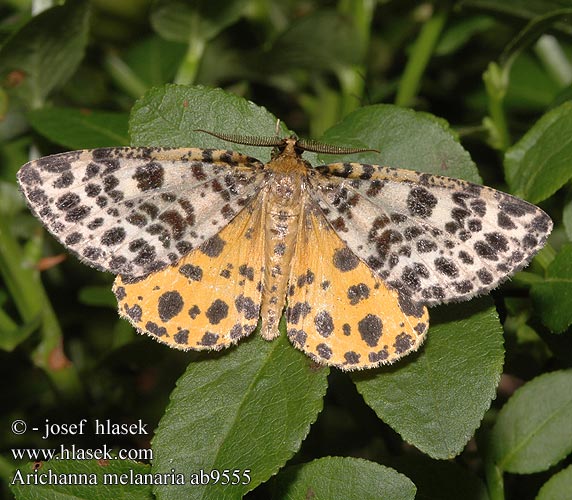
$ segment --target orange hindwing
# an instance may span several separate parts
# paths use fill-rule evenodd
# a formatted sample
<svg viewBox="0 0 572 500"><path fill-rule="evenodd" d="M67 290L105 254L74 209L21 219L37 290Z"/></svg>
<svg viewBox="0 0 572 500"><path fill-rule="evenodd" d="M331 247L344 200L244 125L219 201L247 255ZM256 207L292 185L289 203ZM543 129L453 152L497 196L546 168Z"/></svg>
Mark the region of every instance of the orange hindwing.
<svg viewBox="0 0 572 500"><path fill-rule="evenodd" d="M288 337L295 346L317 361L347 370L369 368L393 362L420 346L428 329L428 313L426 308L400 300L397 292L388 288L344 243L321 215L308 211L299 232L291 273L286 317Z"/></svg>
<svg viewBox="0 0 572 500"><path fill-rule="evenodd" d="M258 323L261 298L261 280L263 261L263 240L261 236L261 211L255 201L254 206L243 210L219 233L185 256L176 264L139 280L128 281L117 275L113 289L118 301L120 314L131 322L138 330L155 336L158 340L178 349L220 349L236 342L241 338L252 333Z"/></svg>

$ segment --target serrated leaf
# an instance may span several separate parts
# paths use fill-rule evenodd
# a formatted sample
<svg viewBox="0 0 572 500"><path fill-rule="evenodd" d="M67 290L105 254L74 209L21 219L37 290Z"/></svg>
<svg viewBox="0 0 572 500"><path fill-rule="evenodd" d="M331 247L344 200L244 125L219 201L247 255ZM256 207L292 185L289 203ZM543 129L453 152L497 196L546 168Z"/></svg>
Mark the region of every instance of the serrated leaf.
<svg viewBox="0 0 572 500"><path fill-rule="evenodd" d="M565 469L553 475L542 487L537 495L536 500L572 500L572 466L570 466Z"/></svg>
<svg viewBox="0 0 572 500"><path fill-rule="evenodd" d="M498 467L508 472L527 474L544 471L564 458L572 451L572 391L572 370L553 372L539 376L518 389L500 411L491 436L494 460Z"/></svg>
<svg viewBox="0 0 572 500"><path fill-rule="evenodd" d="M269 161L271 152L269 148L253 147L230 143L195 129L201 129L213 132L255 136L275 136L277 119L265 109L235 95L228 93L221 89L213 89L199 86L167 85L163 87L151 89L135 105L132 111L130 122L130 133L133 146L198 147L232 149L257 158L262 161ZM285 136L289 133L282 123L278 135Z"/></svg>
<svg viewBox="0 0 572 500"><path fill-rule="evenodd" d="M256 336L240 343L238 347L190 364L171 395L171 402L160 423L153 442L154 457L153 471L157 472L174 469L187 475L201 471L249 471L250 482L233 485L210 482L208 487L194 485L157 487L155 491L159 499L231 499L238 498L275 474L298 449L322 407L322 399L326 390L328 369L316 366L311 360L292 347L284 335L272 342L267 342Z"/></svg>
<svg viewBox="0 0 572 500"><path fill-rule="evenodd" d="M558 333L562 332L572 325L572 309L569 307L572 302L572 244L565 244L547 268L545 281L533 284L530 291L533 302L542 322L553 332Z"/></svg>
<svg viewBox="0 0 572 500"><path fill-rule="evenodd" d="M405 476L392 469L373 462L357 458L325 457L308 463L289 467L278 475L273 485L273 498L284 500L296 500L306 498L310 498L314 500L340 498L348 500L376 500L380 499L403 500L414 500L417 487Z"/></svg>
<svg viewBox="0 0 572 500"><path fill-rule="evenodd" d="M572 102L567 102L546 113L517 143L507 150L504 161L506 177L512 193L533 203L538 203L552 195L572 178L572 136L570 132L572 125Z"/></svg>
<svg viewBox="0 0 572 500"><path fill-rule="evenodd" d="M374 105L361 108L347 115L343 121L328 130L319 142L348 145L355 147L365 147L377 149L381 152L347 156L346 161L361 161L399 168L403 168L462 179L478 183L481 179L468 153L459 143L455 135L450 129L446 121L425 113L421 113L391 105ZM327 161L328 156L320 156L320 160Z"/></svg>
<svg viewBox="0 0 572 500"><path fill-rule="evenodd" d="M31 108L37 108L54 89L66 82L76 69L83 56L88 36L88 7L86 1L72 0L63 5L51 8L34 17L8 40L0 49L0 83L10 87L11 92L19 97Z"/></svg>
<svg viewBox="0 0 572 500"><path fill-rule="evenodd" d="M167 40L177 42L187 42L191 39L208 40L212 38L225 28L238 20L245 8L247 0L214 0L204 1L160 0L155 3L151 16L151 23L156 32Z"/></svg>
<svg viewBox="0 0 572 500"><path fill-rule="evenodd" d="M124 113L96 111L67 108L44 108L29 112L28 116L30 123L38 132L52 141L71 149L84 149L114 146L124 146L129 143L128 134L128 115Z"/></svg>
<svg viewBox="0 0 572 500"><path fill-rule="evenodd" d="M496 394L496 389L502 369L504 355L502 329L490 298L486 297L461 305L448 305L431 310L431 326L425 344L418 353L411 355L402 362L380 370L352 375L358 389L367 403L380 418L400 434L405 440L433 458L445 459L454 457L461 451L479 425Z"/></svg>
<svg viewBox="0 0 572 500"><path fill-rule="evenodd" d="M135 475L151 474L150 466L140 463L118 459L102 462L95 460L62 460L43 462L37 472L34 472L34 464L29 463L17 469L10 484L10 489L17 500L60 500L64 498L68 500L98 500L106 498L111 498L119 500L138 500L153 499L150 485L135 482ZM119 480L122 476L125 483L108 484ZM73 484L73 481L83 480L87 484ZM34 483L34 477L42 482ZM54 479L53 473L60 479Z"/></svg>
<svg viewBox="0 0 572 500"><path fill-rule="evenodd" d="M416 498L426 500L489 500L487 488L480 478L454 461L440 461L432 460L425 456L408 455L391 461L390 465L400 472L407 475L415 484L418 490L418 494Z"/></svg>

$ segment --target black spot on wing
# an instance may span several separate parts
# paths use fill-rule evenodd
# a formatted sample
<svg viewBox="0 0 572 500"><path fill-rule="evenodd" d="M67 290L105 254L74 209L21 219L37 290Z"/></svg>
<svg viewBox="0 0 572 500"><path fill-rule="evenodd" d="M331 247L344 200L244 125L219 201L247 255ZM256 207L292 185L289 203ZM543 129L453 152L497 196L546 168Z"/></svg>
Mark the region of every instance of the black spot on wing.
<svg viewBox="0 0 572 500"><path fill-rule="evenodd" d="M351 271L357 267L359 263L358 257L347 247L343 247L334 251L333 263L336 268L342 272L346 272Z"/></svg>
<svg viewBox="0 0 572 500"><path fill-rule="evenodd" d="M181 295L178 291L171 291L163 293L159 298L158 303L158 312L160 317L163 322L167 322L178 314L183 308L184 302Z"/></svg>
<svg viewBox="0 0 572 500"><path fill-rule="evenodd" d="M368 314L358 322L358 331L362 339L368 346L373 347L377 346L381 337L383 330L383 324L381 319L377 316L372 314Z"/></svg>

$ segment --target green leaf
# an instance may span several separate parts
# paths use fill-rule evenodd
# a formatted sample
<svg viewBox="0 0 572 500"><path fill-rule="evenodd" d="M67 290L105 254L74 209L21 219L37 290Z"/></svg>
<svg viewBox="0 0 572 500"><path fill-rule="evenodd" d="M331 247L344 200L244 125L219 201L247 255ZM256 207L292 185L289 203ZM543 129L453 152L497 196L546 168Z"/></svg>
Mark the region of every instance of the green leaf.
<svg viewBox="0 0 572 500"><path fill-rule="evenodd" d="M562 103L553 103L558 96L560 87L550 76L535 55L529 52L524 52L518 56L512 65L510 71L510 79L504 103L507 110L515 110L518 112L524 110L529 113L534 112L539 115L545 112L551 107L554 107Z"/></svg>
<svg viewBox="0 0 572 500"><path fill-rule="evenodd" d="M530 292L535 308L538 312L541 320L551 331L557 333L562 332L568 328L572 323L572 308L569 306L572 302L572 244L566 244L561 249L549 266L546 272L546 279L542 282L533 284Z"/></svg>
<svg viewBox="0 0 572 500"><path fill-rule="evenodd" d="M135 478L145 474L151 474L150 466L140 463L118 459L105 462L94 460L54 460L43 462L38 471L34 472L34 464L30 463L16 469L10 486L11 491L17 500L60 500L64 498L68 500L99 500L105 498L111 498L119 500L138 500L153 499L150 485L135 483ZM69 482L82 480L85 484L69 484ZM68 484L63 484L66 480Z"/></svg>
<svg viewBox="0 0 572 500"><path fill-rule="evenodd" d="M33 128L51 141L73 150L117 146L124 146L129 144L128 133L128 116L124 113L96 111L67 108L44 108L28 112L28 118Z"/></svg>
<svg viewBox="0 0 572 500"><path fill-rule="evenodd" d="M216 483L212 478L207 487L190 484L186 486L160 486L155 489L158 498L175 499L223 499L238 498L275 474L297 451L322 407L322 399L326 390L328 369L316 366L310 359L292 347L284 335L272 342L266 342L257 335L233 348L190 364L171 395L171 402L157 429L153 443L154 456L153 471L158 472L173 469L189 476L200 471L239 471L240 484ZM249 475L248 481L243 475L246 470Z"/></svg>
<svg viewBox="0 0 572 500"><path fill-rule="evenodd" d="M361 161L458 178L478 183L480 179L478 172L468 153L459 143L446 121L425 113L416 112L393 105L374 105L361 108L351 113L341 122L328 130L320 140L320 142L378 149L381 153L366 153L344 157L348 161ZM319 158L323 160L330 157L323 155Z"/></svg>
<svg viewBox="0 0 572 500"><path fill-rule="evenodd" d="M80 290L78 299L81 303L92 306L97 306L108 307L112 309L117 309L117 300L108 285L103 285L101 286L86 286L81 288Z"/></svg>
<svg viewBox="0 0 572 500"><path fill-rule="evenodd" d="M269 52L264 57L263 71L268 71L280 73L288 73L294 69L307 68L313 71L334 70L341 67L361 63L361 51L359 34L347 16L343 16L334 10L323 9L302 17L291 25L285 32L278 37Z"/></svg>
<svg viewBox="0 0 572 500"><path fill-rule="evenodd" d="M19 212L20 212L25 205L25 203L17 187L11 182L0 180L0 212L1 216L6 218L15 216Z"/></svg>
<svg viewBox="0 0 572 500"><path fill-rule="evenodd" d="M572 84L566 87L560 91L551 104L552 107L555 107L567 101L571 101L572 99Z"/></svg>
<svg viewBox="0 0 572 500"><path fill-rule="evenodd" d="M380 418L400 434L405 440L433 458L445 459L455 457L470 439L496 395L496 388L502 371L503 359L503 344L502 329L490 298L481 298L464 305L452 305L440 307L431 311L431 326L425 344L418 353L409 356L400 363L379 370L356 374L352 376L360 393Z"/></svg>
<svg viewBox="0 0 572 500"><path fill-rule="evenodd" d="M150 87L164 84L171 81L176 73L179 64L185 54L186 46L180 43L171 42L155 36L144 40L133 47L128 51L125 57L125 61L137 76Z"/></svg>
<svg viewBox="0 0 572 500"><path fill-rule="evenodd" d="M475 16L461 19L457 21L450 22L449 25L442 34L435 48L435 55L441 56L453 54L467 43L475 35L492 29L495 25L495 21L493 17L482 15Z"/></svg>
<svg viewBox="0 0 572 500"><path fill-rule="evenodd" d="M565 201L562 213L562 220L566 235L567 239L572 242L572 191L567 191Z"/></svg>
<svg viewBox="0 0 572 500"><path fill-rule="evenodd" d="M34 17L8 40L0 49L0 83L11 86L11 92L27 102L29 108L37 108L42 105L46 96L69 79L80 63L87 43L88 27L88 10L86 1L72 0L61 6L49 9Z"/></svg>
<svg viewBox="0 0 572 500"><path fill-rule="evenodd" d="M275 136L277 119L262 107L257 106L251 102L220 89L214 89L198 86L167 85L163 87L152 89L136 103L132 111L130 123L130 133L133 146L198 147L232 149L257 158L263 161L269 161L271 152L269 148L252 147L230 143L195 129L201 129L213 132L255 136ZM284 136L289 133L283 125L278 134Z"/></svg>
<svg viewBox="0 0 572 500"><path fill-rule="evenodd" d="M426 500L489 500L486 486L480 478L465 468L452 461L440 461L432 460L425 456L404 456L390 462L391 466L411 479L415 484L418 490L418 494L416 498Z"/></svg>
<svg viewBox="0 0 572 500"><path fill-rule="evenodd" d="M565 469L553 475L542 487L537 495L536 500L572 500L572 466L570 466Z"/></svg>
<svg viewBox="0 0 572 500"><path fill-rule="evenodd" d="M572 451L572 391L572 370L553 372L539 376L517 390L501 410L492 432L493 459L500 468L508 472L526 474L544 471L564 458Z"/></svg>
<svg viewBox="0 0 572 500"><path fill-rule="evenodd" d="M414 500L416 492L416 487L407 477L392 469L364 459L335 457L324 457L308 463L289 467L279 474L273 484L273 498L285 500L294 500L309 498L317 500L339 498L350 500L377 500L381 498L395 500Z"/></svg>
<svg viewBox="0 0 572 500"><path fill-rule="evenodd" d="M156 32L167 40L177 42L187 42L191 39L210 40L226 27L237 21L244 11L247 0L214 0L204 1L160 0L155 3L151 16L151 23Z"/></svg>
<svg viewBox="0 0 572 500"><path fill-rule="evenodd" d="M505 168L506 178L512 193L533 203L537 203L549 197L569 181L572 177L572 170L570 166L572 159L572 136L569 132L572 128L572 102L567 102L547 113L514 145L508 149L505 155Z"/></svg>

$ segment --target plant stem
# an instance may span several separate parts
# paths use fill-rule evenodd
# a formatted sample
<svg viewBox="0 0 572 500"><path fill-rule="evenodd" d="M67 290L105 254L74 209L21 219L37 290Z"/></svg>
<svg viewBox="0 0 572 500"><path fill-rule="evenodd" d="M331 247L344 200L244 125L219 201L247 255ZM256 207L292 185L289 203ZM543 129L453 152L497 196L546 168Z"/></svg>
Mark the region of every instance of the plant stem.
<svg viewBox="0 0 572 500"><path fill-rule="evenodd" d="M175 83L182 84L193 84L195 81L199 66L201 60L206 46L205 40L201 38L194 37L193 36L189 42L186 54L178 69L175 79Z"/></svg>
<svg viewBox="0 0 572 500"><path fill-rule="evenodd" d="M366 71L365 58L371 35L371 25L375 4L372 0L340 0L338 7L338 11L342 14L351 17L354 30L358 39L358 43L360 54L360 64L349 66L345 66L337 70L337 74L342 91L341 96L341 102L339 108L339 118L342 118L360 106L365 86L365 75Z"/></svg>
<svg viewBox="0 0 572 500"><path fill-rule="evenodd" d="M147 91L148 87L132 70L123 60L112 51L108 51L105 56L104 60L104 64L107 70L113 79L118 85L121 88L132 97L136 99L140 97Z"/></svg>
<svg viewBox="0 0 572 500"><path fill-rule="evenodd" d="M0 218L0 271L12 298L25 325L20 331L19 336L14 342L21 342L28 334L30 330L26 326L36 322L40 323L41 342L32 356L34 363L45 371L55 385L56 389L61 396L67 399L79 397L81 384L75 369L69 364L54 364L53 355L57 348L61 350L62 340L62 333L58 322L39 277L38 271L33 267L32 263L27 263L22 257L23 253L20 247L9 230L9 226L5 218Z"/></svg>
<svg viewBox="0 0 572 500"><path fill-rule="evenodd" d="M22 251L9 230L9 227L5 218L0 218L0 270L7 288L24 322L30 322L41 313L42 307L42 300L38 292L38 279L37 272L30 266L26 266L21 257Z"/></svg>
<svg viewBox="0 0 572 500"><path fill-rule="evenodd" d="M557 39L551 35L542 35L535 44L534 48L535 52L543 64L547 71L558 84L563 88L572 83L572 66Z"/></svg>
<svg viewBox="0 0 572 500"><path fill-rule="evenodd" d="M510 145L510 138L503 104L508 86L509 75L511 64L510 62L501 67L496 63L492 61L489 65L483 76L488 99L488 108L489 116L484 119L483 123L490 133L489 143L496 149L504 152Z"/></svg>
<svg viewBox="0 0 572 500"><path fill-rule="evenodd" d="M53 7L55 5L55 1L53 0L33 0L32 3L31 8L31 12L33 16L37 15L43 11Z"/></svg>
<svg viewBox="0 0 572 500"><path fill-rule="evenodd" d="M399 85L395 103L400 106L409 106L413 104L419 88L421 79L430 58L433 52L445 24L448 14L448 10L447 6L438 8L433 14L432 17L425 22L415 42Z"/></svg>

